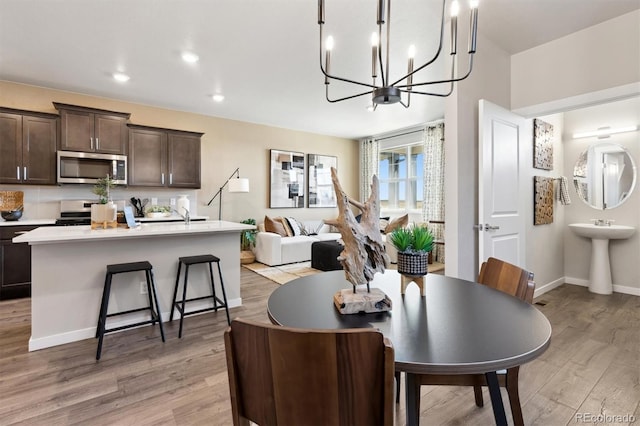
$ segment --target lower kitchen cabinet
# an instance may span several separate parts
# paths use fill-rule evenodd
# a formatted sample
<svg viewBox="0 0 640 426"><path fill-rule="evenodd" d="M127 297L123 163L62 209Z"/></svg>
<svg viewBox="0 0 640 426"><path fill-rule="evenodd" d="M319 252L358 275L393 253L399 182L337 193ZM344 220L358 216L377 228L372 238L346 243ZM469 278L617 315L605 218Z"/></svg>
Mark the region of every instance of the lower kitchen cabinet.
<svg viewBox="0 0 640 426"><path fill-rule="evenodd" d="M5 300L31 296L31 248L28 243L13 243L12 239L20 234L37 228L39 226L2 226L0 229L0 300Z"/></svg>

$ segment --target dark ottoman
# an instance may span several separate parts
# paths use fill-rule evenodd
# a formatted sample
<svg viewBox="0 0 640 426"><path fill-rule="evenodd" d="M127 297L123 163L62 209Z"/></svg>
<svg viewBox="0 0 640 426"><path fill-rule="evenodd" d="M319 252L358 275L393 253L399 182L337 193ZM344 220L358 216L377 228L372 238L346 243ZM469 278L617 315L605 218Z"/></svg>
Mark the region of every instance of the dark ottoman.
<svg viewBox="0 0 640 426"><path fill-rule="evenodd" d="M335 241L320 241L312 243L311 252L311 264L312 268L324 271L338 270L342 270L343 268L341 264L337 259L337 258L345 247L343 245L334 240Z"/></svg>

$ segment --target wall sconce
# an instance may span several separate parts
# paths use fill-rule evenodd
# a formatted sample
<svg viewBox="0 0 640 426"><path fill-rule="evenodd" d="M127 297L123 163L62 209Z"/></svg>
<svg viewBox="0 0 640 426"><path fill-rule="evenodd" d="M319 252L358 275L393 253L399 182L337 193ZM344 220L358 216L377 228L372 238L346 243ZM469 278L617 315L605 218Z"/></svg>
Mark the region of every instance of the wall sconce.
<svg viewBox="0 0 640 426"><path fill-rule="evenodd" d="M607 138L614 134L629 132L637 131L639 127L635 125L633 126L628 126L616 128L607 127L603 127L599 128L595 131L573 133L573 139L593 137L597 137L598 139L602 139Z"/></svg>
<svg viewBox="0 0 640 426"><path fill-rule="evenodd" d="M209 201L207 204L208 207L213 202L216 197L220 197L219 204L219 215L218 220L221 220L222 198L222 194L224 187L228 185L228 190L230 193L249 192L249 178L240 178L239 173L239 168L236 168L235 170L222 186L219 189L213 197ZM234 175L236 177L234 180Z"/></svg>

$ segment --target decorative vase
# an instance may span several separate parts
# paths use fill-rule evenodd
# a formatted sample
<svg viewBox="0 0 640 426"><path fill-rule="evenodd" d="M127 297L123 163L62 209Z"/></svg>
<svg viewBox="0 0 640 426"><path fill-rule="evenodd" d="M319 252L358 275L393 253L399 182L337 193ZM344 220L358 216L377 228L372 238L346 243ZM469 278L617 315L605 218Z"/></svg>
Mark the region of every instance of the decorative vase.
<svg viewBox="0 0 640 426"><path fill-rule="evenodd" d="M190 202L187 195L183 194L184 195L179 195L179 197L176 202L176 209L179 214L183 215L187 212L190 212Z"/></svg>
<svg viewBox="0 0 640 426"><path fill-rule="evenodd" d="M117 227L117 209L116 205L112 202L108 202L105 204L91 204L91 229L98 228Z"/></svg>
<svg viewBox="0 0 640 426"><path fill-rule="evenodd" d="M403 252L398 252L397 257L397 269L400 274L411 276L422 276L427 274L429 252L419 252L415 253Z"/></svg>

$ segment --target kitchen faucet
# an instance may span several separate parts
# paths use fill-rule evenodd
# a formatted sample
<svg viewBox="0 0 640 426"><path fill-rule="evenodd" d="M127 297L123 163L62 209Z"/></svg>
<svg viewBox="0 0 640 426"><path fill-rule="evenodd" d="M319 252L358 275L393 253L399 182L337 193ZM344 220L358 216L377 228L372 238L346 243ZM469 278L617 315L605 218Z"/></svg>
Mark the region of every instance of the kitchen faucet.
<svg viewBox="0 0 640 426"><path fill-rule="evenodd" d="M182 214L178 211L174 209L173 211L180 215L184 221L185 224L189 224L190 222L190 215L189 210L184 207L181 208L185 211L185 213L184 215Z"/></svg>

